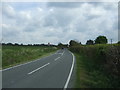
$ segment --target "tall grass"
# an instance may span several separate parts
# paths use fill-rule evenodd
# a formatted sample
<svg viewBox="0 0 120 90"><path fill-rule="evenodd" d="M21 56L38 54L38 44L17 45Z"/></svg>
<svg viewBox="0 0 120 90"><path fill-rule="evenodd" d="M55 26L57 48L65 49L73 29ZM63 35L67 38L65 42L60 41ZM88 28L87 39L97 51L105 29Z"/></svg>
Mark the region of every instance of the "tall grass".
<svg viewBox="0 0 120 90"><path fill-rule="evenodd" d="M75 88L109 88L113 85L111 85L111 81L109 80L108 76L104 74L101 70L100 71L98 67L96 67L96 65L92 62L91 61L91 60L86 57L82 55L80 55L76 53L75 55L77 60L77 64L76 64L77 66L76 77L77 75L76 79Z"/></svg>
<svg viewBox="0 0 120 90"><path fill-rule="evenodd" d="M35 46L10 46L6 45L8 46L2 46L2 67L4 68L15 65L17 64L26 62L32 60L39 58L45 55L47 55L51 53L56 51L58 49L55 47L49 47Z"/></svg>
<svg viewBox="0 0 120 90"><path fill-rule="evenodd" d="M71 51L77 54L77 59L79 59L78 64L77 68L78 67L83 68L86 73L87 70L88 75L91 75L88 77L94 76L94 78L89 80L93 81L91 80L95 81L96 80L96 82L94 82L92 85L89 81L87 84L90 84L91 87L120 87L120 76L119 78L120 74L120 45L118 44L108 45L110 44L99 44L97 45L92 45L78 46L74 46L70 48ZM80 61L81 63L84 67L80 67ZM98 84L98 80L101 85L97 84L97 82ZM82 71L79 71L76 73L80 72ZM89 74L92 73L94 74ZM95 83L96 83L96 85L94 84ZM102 79L103 77L103 81Z"/></svg>

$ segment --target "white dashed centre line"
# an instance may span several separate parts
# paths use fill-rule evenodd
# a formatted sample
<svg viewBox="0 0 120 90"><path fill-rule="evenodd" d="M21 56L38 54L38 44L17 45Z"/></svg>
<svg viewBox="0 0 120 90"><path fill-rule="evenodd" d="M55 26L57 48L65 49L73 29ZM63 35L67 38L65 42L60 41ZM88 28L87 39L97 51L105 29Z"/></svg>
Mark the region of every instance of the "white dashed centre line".
<svg viewBox="0 0 120 90"><path fill-rule="evenodd" d="M27 74L29 74L29 75L37 71L50 64L51 63L48 63L34 70Z"/></svg>
<svg viewBox="0 0 120 90"><path fill-rule="evenodd" d="M65 51L60 55L62 56L63 55Z"/></svg>
<svg viewBox="0 0 120 90"><path fill-rule="evenodd" d="M59 59L61 57L59 57L55 59L55 61Z"/></svg>

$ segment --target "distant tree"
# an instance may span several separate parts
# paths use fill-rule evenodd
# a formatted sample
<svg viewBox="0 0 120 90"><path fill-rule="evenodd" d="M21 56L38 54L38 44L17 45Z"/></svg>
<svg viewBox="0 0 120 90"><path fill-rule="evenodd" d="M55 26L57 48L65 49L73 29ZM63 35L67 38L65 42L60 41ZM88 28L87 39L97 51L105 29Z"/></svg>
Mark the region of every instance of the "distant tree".
<svg viewBox="0 0 120 90"><path fill-rule="evenodd" d="M32 44L28 44L28 46L32 46Z"/></svg>
<svg viewBox="0 0 120 90"><path fill-rule="evenodd" d="M118 44L120 44L120 41L118 41Z"/></svg>
<svg viewBox="0 0 120 90"><path fill-rule="evenodd" d="M69 45L67 44L64 45L67 49Z"/></svg>
<svg viewBox="0 0 120 90"><path fill-rule="evenodd" d="M79 42L80 45L83 43Z"/></svg>
<svg viewBox="0 0 120 90"><path fill-rule="evenodd" d="M17 43L13 44L16 45L20 45Z"/></svg>
<svg viewBox="0 0 120 90"><path fill-rule="evenodd" d="M94 43L94 41L92 40L87 40L86 45L93 45Z"/></svg>
<svg viewBox="0 0 120 90"><path fill-rule="evenodd" d="M74 40L70 40L69 45L71 46L75 46L80 45L80 43Z"/></svg>
<svg viewBox="0 0 120 90"><path fill-rule="evenodd" d="M58 46L61 47L64 45L62 43L58 43Z"/></svg>
<svg viewBox="0 0 120 90"><path fill-rule="evenodd" d="M23 46L23 43L19 44L22 46Z"/></svg>
<svg viewBox="0 0 120 90"><path fill-rule="evenodd" d="M64 47L62 43L60 43L62 42L58 43L58 48L63 48Z"/></svg>
<svg viewBox="0 0 120 90"><path fill-rule="evenodd" d="M106 37L104 36L98 36L95 40L95 44L104 44L108 43L108 41Z"/></svg>
<svg viewBox="0 0 120 90"><path fill-rule="evenodd" d="M12 43L8 43L5 45L14 45Z"/></svg>
<svg viewBox="0 0 120 90"><path fill-rule="evenodd" d="M41 44L40 46L45 46L45 44Z"/></svg>
<svg viewBox="0 0 120 90"><path fill-rule="evenodd" d="M65 48L68 48L68 44L63 44L64 49Z"/></svg>
<svg viewBox="0 0 120 90"><path fill-rule="evenodd" d="M2 43L2 45L7 45L4 43Z"/></svg>

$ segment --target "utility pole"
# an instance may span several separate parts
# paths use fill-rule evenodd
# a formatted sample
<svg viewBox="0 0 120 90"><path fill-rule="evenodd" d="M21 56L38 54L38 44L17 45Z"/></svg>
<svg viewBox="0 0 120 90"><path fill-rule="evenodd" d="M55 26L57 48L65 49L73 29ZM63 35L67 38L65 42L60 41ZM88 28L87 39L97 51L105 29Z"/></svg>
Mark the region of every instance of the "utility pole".
<svg viewBox="0 0 120 90"><path fill-rule="evenodd" d="M48 46L50 46L50 43L48 41Z"/></svg>
<svg viewBox="0 0 120 90"><path fill-rule="evenodd" d="M111 45L112 43L112 38L111 40Z"/></svg>

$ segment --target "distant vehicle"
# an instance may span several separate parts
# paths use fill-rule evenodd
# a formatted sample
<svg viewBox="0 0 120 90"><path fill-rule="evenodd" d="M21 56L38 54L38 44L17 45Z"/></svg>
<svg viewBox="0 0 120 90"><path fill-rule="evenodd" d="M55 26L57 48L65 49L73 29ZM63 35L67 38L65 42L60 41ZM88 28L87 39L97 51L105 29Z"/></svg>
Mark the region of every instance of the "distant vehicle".
<svg viewBox="0 0 120 90"><path fill-rule="evenodd" d="M63 47L60 49L65 49Z"/></svg>

